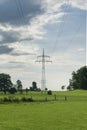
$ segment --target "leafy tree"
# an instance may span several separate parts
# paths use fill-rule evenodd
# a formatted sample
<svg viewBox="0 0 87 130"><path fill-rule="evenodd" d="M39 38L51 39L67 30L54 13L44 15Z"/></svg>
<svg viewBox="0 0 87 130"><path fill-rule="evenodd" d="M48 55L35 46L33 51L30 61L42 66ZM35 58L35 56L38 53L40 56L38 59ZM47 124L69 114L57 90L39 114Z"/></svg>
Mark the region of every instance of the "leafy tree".
<svg viewBox="0 0 87 130"><path fill-rule="evenodd" d="M18 85L17 84L13 84L13 89L14 87L17 91L18 88Z"/></svg>
<svg viewBox="0 0 87 130"><path fill-rule="evenodd" d="M45 92L46 91L49 89L45 88Z"/></svg>
<svg viewBox="0 0 87 130"><path fill-rule="evenodd" d="M78 89L82 89L87 90L87 66L83 66L85 67L82 67L75 72L74 70L72 74L72 79L69 80L69 84L68 88Z"/></svg>
<svg viewBox="0 0 87 130"><path fill-rule="evenodd" d="M64 84L62 87L61 85L61 89L64 90L65 88Z"/></svg>
<svg viewBox="0 0 87 130"><path fill-rule="evenodd" d="M18 92L19 90L22 94L22 90L23 86L21 81L19 80L17 80L17 86Z"/></svg>
<svg viewBox="0 0 87 130"><path fill-rule="evenodd" d="M37 84L34 80L32 83L32 87L30 87L30 91L35 91L39 88L37 88Z"/></svg>
<svg viewBox="0 0 87 130"><path fill-rule="evenodd" d="M32 86L33 90L37 90L37 84L34 80L34 82L32 82Z"/></svg>
<svg viewBox="0 0 87 130"><path fill-rule="evenodd" d="M39 88L37 88L38 93L40 91L42 90Z"/></svg>
<svg viewBox="0 0 87 130"><path fill-rule="evenodd" d="M52 95L52 91L50 90L48 90L47 93L48 95Z"/></svg>
<svg viewBox="0 0 87 130"><path fill-rule="evenodd" d="M3 90L6 95L6 91L7 91L11 88L13 84L12 84L10 75L2 73L0 75L0 89L2 92Z"/></svg>
<svg viewBox="0 0 87 130"><path fill-rule="evenodd" d="M28 92L28 88L25 89L27 95Z"/></svg>
<svg viewBox="0 0 87 130"><path fill-rule="evenodd" d="M30 89L30 91L34 91L33 88L34 87L30 87L29 91Z"/></svg>
<svg viewBox="0 0 87 130"><path fill-rule="evenodd" d="M14 94L18 91L15 89L17 88L13 87L11 89L10 87L9 93Z"/></svg>

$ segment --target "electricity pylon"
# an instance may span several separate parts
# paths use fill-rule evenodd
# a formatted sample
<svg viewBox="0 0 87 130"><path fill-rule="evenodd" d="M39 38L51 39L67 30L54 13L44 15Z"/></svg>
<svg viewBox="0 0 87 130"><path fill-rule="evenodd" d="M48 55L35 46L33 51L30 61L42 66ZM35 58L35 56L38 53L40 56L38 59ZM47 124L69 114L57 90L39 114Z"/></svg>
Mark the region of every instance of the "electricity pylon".
<svg viewBox="0 0 87 130"><path fill-rule="evenodd" d="M53 62L49 60L50 58L50 56L45 55L44 51L44 47L43 49L43 51L42 55L38 56L37 57L37 61L35 62L41 62L42 64L42 73L41 86L41 90L44 91L46 87L46 82L45 69L45 63L48 62ZM47 59L48 57L48 61Z"/></svg>

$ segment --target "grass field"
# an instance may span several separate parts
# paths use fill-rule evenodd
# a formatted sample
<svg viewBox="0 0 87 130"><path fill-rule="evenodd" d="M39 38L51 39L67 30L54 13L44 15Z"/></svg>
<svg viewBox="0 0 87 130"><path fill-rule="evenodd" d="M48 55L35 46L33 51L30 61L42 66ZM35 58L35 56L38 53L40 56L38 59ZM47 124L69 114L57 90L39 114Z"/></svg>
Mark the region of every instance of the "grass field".
<svg viewBox="0 0 87 130"><path fill-rule="evenodd" d="M39 102L19 103L10 103L0 104L0 130L87 130L87 102L85 101L57 101L55 102ZM85 96L87 95L87 91L74 91L70 92L53 92L59 95L76 96ZM38 93L32 93L32 95L38 95ZM3 96L1 93L1 97ZM21 95L17 95L15 96L19 96Z"/></svg>
<svg viewBox="0 0 87 130"><path fill-rule="evenodd" d="M26 92L23 92L23 94L18 93L14 94L11 94L7 93L9 94L0 93L0 101L5 98L10 99L16 99L21 100L23 98L31 98L35 101L47 101L45 100L50 101L51 101L55 100L55 94L56 96L56 100L61 101L64 101L66 96L67 98L67 100L70 101L87 101L87 91L77 90L79 91L56 91L52 92L52 95L47 95L47 92L35 92L29 91L26 95Z"/></svg>

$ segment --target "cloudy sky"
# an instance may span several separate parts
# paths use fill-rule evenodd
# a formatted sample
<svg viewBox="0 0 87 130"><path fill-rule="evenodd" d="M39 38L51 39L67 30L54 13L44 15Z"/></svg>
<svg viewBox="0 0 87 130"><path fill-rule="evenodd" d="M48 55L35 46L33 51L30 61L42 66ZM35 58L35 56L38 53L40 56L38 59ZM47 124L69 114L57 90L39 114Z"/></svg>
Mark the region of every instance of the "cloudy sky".
<svg viewBox="0 0 87 130"><path fill-rule="evenodd" d="M44 47L45 53L45 54L50 56L52 63L46 63L46 80L47 84L46 84L48 89L56 90L60 90L61 86L64 85L68 85L69 80L71 76L72 71L76 71L78 69L82 66L86 65L86 23L87 1L85 0L0 0L0 73L6 73L11 75L14 85L19 78L22 81L24 88L31 86L32 82L32 81L36 81L39 88L40 86L41 88L41 63L35 63L36 59L37 61L37 56L42 54L42 51Z"/></svg>

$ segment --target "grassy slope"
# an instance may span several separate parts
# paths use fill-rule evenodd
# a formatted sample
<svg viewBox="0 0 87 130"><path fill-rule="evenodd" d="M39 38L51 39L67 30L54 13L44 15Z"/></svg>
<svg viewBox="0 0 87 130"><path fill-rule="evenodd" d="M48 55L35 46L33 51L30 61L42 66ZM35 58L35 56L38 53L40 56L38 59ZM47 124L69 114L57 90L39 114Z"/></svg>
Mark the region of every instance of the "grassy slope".
<svg viewBox="0 0 87 130"><path fill-rule="evenodd" d="M60 91L54 92L54 94L59 95L74 96L87 96L87 91L85 90L75 90L73 91Z"/></svg>
<svg viewBox="0 0 87 130"><path fill-rule="evenodd" d="M0 98L7 97L13 97L16 98L14 97L19 98L26 96L24 97L31 97L37 99L42 98L40 99L44 99L46 96L50 97L52 96L48 96L46 93L46 92L41 93L43 92L28 92L28 93L27 95L24 91L23 94L19 94L19 93L13 95L11 94L6 94L6 95L2 93L0 93ZM53 95L62 96L87 96L87 91L83 90L76 90L74 91L58 91L52 92L53 94L51 95L55 96Z"/></svg>
<svg viewBox="0 0 87 130"><path fill-rule="evenodd" d="M0 130L87 130L87 102L85 101L78 102L78 101L73 102L69 101L70 102L61 101L63 102L53 102L35 103L30 103L8 104L0 104ZM82 95L82 96L87 94L87 92L85 91L73 91L71 92L56 92L59 96L59 94L63 95L62 94Z"/></svg>

